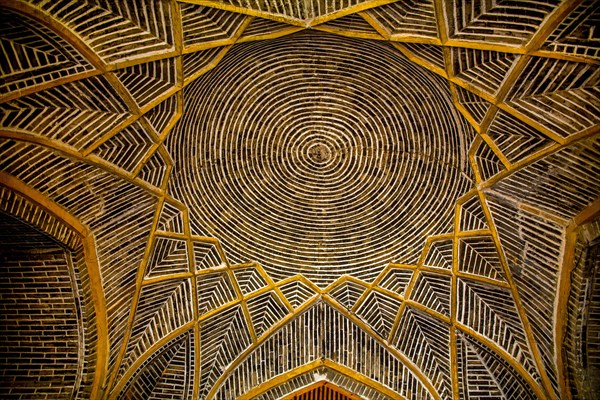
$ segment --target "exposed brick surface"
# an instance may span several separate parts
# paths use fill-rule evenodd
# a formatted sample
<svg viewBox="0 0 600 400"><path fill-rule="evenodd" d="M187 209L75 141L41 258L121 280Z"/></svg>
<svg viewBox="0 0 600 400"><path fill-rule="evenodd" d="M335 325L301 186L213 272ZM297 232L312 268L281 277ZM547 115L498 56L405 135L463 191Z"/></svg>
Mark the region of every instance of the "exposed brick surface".
<svg viewBox="0 0 600 400"><path fill-rule="evenodd" d="M597 1L536 0L472 2L452 0L386 1L348 0L218 0L212 7L183 0L0 0L0 209L29 225L0 217L0 398L93 399L92 391L105 392L107 398L163 399L211 398L229 400L254 393L261 399L281 399L323 379L366 399L406 398L511 399L558 398L569 384L574 399L597 398L600 354L600 276L587 239L577 242L568 311L564 310L565 255L571 254L565 228L574 217L595 214L600 193L600 87ZM568 316L565 344L557 342L564 313ZM561 354L567 362L569 380L563 381ZM368 378L390 389L366 385ZM272 382L285 373L286 382ZM98 261L86 265L91 253Z"/></svg>
<svg viewBox="0 0 600 400"><path fill-rule="evenodd" d="M579 236L576 248L576 264L571 277L571 289L569 301L569 309L564 350L568 365L568 376L571 383L570 387L573 398L582 399L597 399L600 393L600 219L586 225Z"/></svg>
<svg viewBox="0 0 600 400"><path fill-rule="evenodd" d="M0 275L2 279L0 286L0 397L8 399L29 398L62 399L72 398L77 386L79 337L78 313L70 270L71 266L70 251L65 249L49 238L30 227L8 216L0 215L0 227L3 241L0 245ZM7 233L17 231L18 235L7 237Z"/></svg>

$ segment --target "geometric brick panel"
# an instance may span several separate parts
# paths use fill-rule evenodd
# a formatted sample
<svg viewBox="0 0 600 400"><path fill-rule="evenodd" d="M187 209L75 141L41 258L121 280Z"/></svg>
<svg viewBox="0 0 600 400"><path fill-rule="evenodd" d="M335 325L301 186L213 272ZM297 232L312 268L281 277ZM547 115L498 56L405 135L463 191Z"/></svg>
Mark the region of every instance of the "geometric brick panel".
<svg viewBox="0 0 600 400"><path fill-rule="evenodd" d="M392 324L395 316L400 306L400 302L398 300L394 299L375 291L372 291L367 295L365 299L358 308L356 312L364 321L380 335L384 338L388 337L392 328Z"/></svg>
<svg viewBox="0 0 600 400"><path fill-rule="evenodd" d="M553 398L569 392L582 397L597 362L595 275L585 258L596 231L600 188L600 85L598 25L600 13L595 1L329 0L183 0L53 1L19 0L0 4L0 220L0 253L2 316L0 327L0 397L170 399L303 398L315 396L424 399L514 399Z"/></svg>
<svg viewBox="0 0 600 400"><path fill-rule="evenodd" d="M411 299L433 310L445 315L449 315L450 307L450 277L444 275L440 275L429 273L421 273L418 278L411 294Z"/></svg>
<svg viewBox="0 0 600 400"><path fill-rule="evenodd" d="M396 334L391 343L418 365L421 369L432 381L443 398L451 397L451 383L448 377L450 366L450 356L449 351L450 337L449 326L434 319L419 311L407 307L403 314Z"/></svg>

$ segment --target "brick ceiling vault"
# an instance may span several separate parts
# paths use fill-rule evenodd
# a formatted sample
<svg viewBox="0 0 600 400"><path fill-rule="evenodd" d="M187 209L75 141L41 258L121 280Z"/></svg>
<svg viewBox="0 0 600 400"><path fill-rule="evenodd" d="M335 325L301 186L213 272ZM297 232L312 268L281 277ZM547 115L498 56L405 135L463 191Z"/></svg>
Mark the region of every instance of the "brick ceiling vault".
<svg viewBox="0 0 600 400"><path fill-rule="evenodd" d="M0 224L9 234L0 235L3 271L28 267L6 251L12 245L31 262L69 266L73 328L80 338L72 358L78 372L51 398L155 399L301 399L318 390L356 399L533 399L584 398L590 368L599 366L581 356L597 307L588 294L600 282L590 270L594 241L600 234L600 72L599 5L593 0L540 1L366 0L135 0L4 0L0 3L2 52L0 90ZM14 376L12 390L2 378L2 397L44 392L44 381ZM12 292L3 289L2 301L8 304ZM11 344L2 343L4 361Z"/></svg>

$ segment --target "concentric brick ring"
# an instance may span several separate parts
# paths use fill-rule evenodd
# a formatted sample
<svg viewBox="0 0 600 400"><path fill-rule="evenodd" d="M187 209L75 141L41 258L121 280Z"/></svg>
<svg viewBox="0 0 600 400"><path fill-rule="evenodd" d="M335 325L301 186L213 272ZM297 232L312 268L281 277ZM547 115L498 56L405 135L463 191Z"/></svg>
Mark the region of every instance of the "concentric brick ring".
<svg viewBox="0 0 600 400"><path fill-rule="evenodd" d="M171 191L190 206L190 219L194 233L216 237L221 241L232 263L258 261L276 280L301 273L323 286L344 273L369 280L391 261L414 261L427 235L450 230L454 201L469 188L470 181L464 177L467 166L467 145L470 141L470 129L454 109L446 81L413 64L392 47L383 43L345 39L318 32L306 32L270 41L248 43L234 46L216 68L185 88L185 114L169 139L169 147L176 162Z"/></svg>

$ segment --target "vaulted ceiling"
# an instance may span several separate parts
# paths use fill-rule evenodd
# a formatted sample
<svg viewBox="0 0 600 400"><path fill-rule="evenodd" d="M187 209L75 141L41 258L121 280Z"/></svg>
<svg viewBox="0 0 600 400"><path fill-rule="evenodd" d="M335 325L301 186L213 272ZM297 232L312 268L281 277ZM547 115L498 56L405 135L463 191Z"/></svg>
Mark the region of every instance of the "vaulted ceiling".
<svg viewBox="0 0 600 400"><path fill-rule="evenodd" d="M552 399L589 397L600 355L593 333L600 330L600 274L596 279L600 202L600 71L600 8L595 0L535 1L365 0L135 0L0 1L1 78L0 83L0 269L7 278L0 299L8 321L0 331L4 397L197 399L307 399L314 395L372 399ZM46 328L36 332L22 315Z"/></svg>

